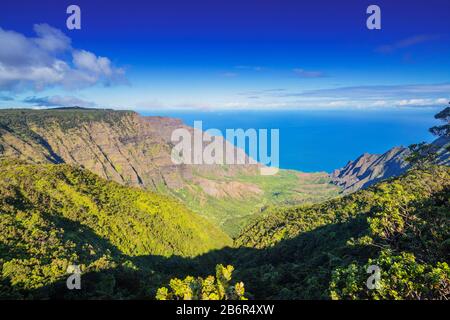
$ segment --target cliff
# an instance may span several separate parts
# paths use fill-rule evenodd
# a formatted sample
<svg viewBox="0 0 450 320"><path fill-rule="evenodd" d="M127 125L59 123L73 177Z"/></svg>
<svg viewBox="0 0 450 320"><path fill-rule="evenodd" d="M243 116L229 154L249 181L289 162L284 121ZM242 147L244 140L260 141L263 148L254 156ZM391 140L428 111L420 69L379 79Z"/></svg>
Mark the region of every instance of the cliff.
<svg viewBox="0 0 450 320"><path fill-rule="evenodd" d="M67 164L80 166L104 178L121 184L160 192L177 198L194 211L206 217L233 236L249 217L269 204L312 202L324 200L337 194L337 188L329 184L329 180L325 174L301 174L282 170L276 176L260 176L260 164L250 165L177 165L172 162L171 155L173 144L170 139L173 130L183 128L193 133L194 129L183 124L180 120L166 117L144 117L132 111L117 111L101 109L68 108L43 110L12 109L0 110L0 156L8 158L21 159L36 164L40 163ZM237 155L246 157L243 151L232 146L228 150Z"/></svg>
<svg viewBox="0 0 450 320"><path fill-rule="evenodd" d="M398 176L406 171L411 167L405 159L410 152L408 148L400 147L395 147L382 154L371 154L365 153L353 161L349 161L343 168L335 170L331 175L331 179L333 183L343 188L344 192L352 192L369 187L379 181ZM450 144L450 137L442 137L435 140L432 144L438 154L436 164L446 165L450 165L450 152L446 149Z"/></svg>

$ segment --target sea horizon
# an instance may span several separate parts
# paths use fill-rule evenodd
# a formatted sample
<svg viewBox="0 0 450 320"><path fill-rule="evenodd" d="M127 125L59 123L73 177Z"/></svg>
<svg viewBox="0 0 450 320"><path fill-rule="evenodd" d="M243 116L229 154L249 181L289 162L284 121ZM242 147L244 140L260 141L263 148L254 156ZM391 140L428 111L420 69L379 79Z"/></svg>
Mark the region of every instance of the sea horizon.
<svg viewBox="0 0 450 320"><path fill-rule="evenodd" d="M325 172L330 173L334 170L341 168L364 153L381 154L394 147L401 146L406 147L411 144L423 141L430 142L434 139L427 129L437 123L433 116L439 108L373 110L222 110L136 110L142 116L164 116L181 119L186 125L193 126L194 121L202 121L203 130L212 129L218 129L225 135L225 129L280 129L280 168L308 172Z"/></svg>

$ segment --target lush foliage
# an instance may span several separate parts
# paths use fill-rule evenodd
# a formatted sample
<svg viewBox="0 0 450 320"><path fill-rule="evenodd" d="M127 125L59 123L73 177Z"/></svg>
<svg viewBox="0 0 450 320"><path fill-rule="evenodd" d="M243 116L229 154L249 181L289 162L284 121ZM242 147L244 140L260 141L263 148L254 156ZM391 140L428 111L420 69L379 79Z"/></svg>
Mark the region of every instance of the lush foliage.
<svg viewBox="0 0 450 320"><path fill-rule="evenodd" d="M173 299L244 299L243 280L246 285L245 297L267 299L448 299L450 284L449 258L450 254L450 167L432 165L432 150L425 150L427 144L417 144L414 150L418 165L403 176L379 183L365 190L316 204L336 195L336 188L328 185L327 178L319 174L301 178L298 173L285 171L269 179L243 174L233 175L233 181L255 186L263 192L263 196L224 197L216 198L206 196L197 184L172 192L197 212L192 212L172 198L104 180L84 169L67 165L33 164L11 160L0 160L0 298L144 298ZM116 122L121 114L110 111L68 109L34 114L30 111L16 110L0 111L0 132L12 132L27 138L20 140L27 147L32 141L44 146L55 163L60 162L44 139L30 129L33 125L57 123L70 128L86 121ZM71 291L66 288L67 270L70 265L79 265L82 272L82 291ZM368 267L376 266L381 272L375 290L368 287ZM245 224L231 248L231 240L222 230L234 235L240 226ZM448 122L448 108L436 116ZM16 151L33 162L33 153L27 154ZM216 276L204 274L216 266ZM445 126L435 130L438 135L445 131ZM208 217L209 221L202 218L198 212ZM231 283L232 270L235 282Z"/></svg>
<svg viewBox="0 0 450 320"><path fill-rule="evenodd" d="M441 152L450 152L450 143L442 150L438 150L441 148L433 144L429 144L425 142L422 142L417 144L413 144L409 146L410 154L404 159L412 165L416 167L422 168L428 165L439 163L438 158ZM429 129L432 134L443 139L447 139L447 144L450 137L450 107L446 107L445 109L435 115L435 119L442 121L445 124L441 125L435 126Z"/></svg>
<svg viewBox="0 0 450 320"><path fill-rule="evenodd" d="M161 300L247 300L244 296L245 291L243 282L236 283L232 286L230 283L232 276L233 266L229 265L225 267L220 264L216 266L216 275L215 277L211 275L205 278L199 277L196 278L189 276L182 280L175 278L170 280L169 289L165 287L159 288L157 292L156 299Z"/></svg>
<svg viewBox="0 0 450 320"><path fill-rule="evenodd" d="M64 165L32 165L3 162L0 177L0 264L1 268L0 293L1 297L18 298L80 297L112 298L207 299L223 298L234 299L244 297L242 281L246 284L246 297L266 299L444 299L449 297L449 256L450 168L434 166L423 170L414 170L399 178L380 183L366 190L319 204L272 208L245 229L235 242L236 248L219 248L230 241L223 233L171 199L103 180L85 171ZM70 293L65 287L66 271L69 264L80 264L83 272L83 291ZM381 268L380 290L368 290L366 283L368 278L367 269L371 264ZM204 273L218 264L232 264L236 283L230 284L232 268L218 266L215 278ZM170 283L166 289L160 287L165 283Z"/></svg>
<svg viewBox="0 0 450 320"><path fill-rule="evenodd" d="M396 255L390 250L383 250L377 258L369 260L364 266L357 263L352 263L346 267L338 268L333 272L332 279L330 286L330 294L333 299L433 299L448 299L450 296L450 268L446 262L438 262L434 265L427 263L417 261L416 257L412 253L402 252ZM370 266L378 266L381 271L378 287L374 289L370 289L366 286L368 275L367 271Z"/></svg>
<svg viewBox="0 0 450 320"><path fill-rule="evenodd" d="M243 249L241 254L244 258L235 264L249 291L259 298L371 298L406 299L421 298L448 299L450 286L448 262L450 247L450 167L431 167L425 170L415 170L400 178L384 182L370 188L339 199L312 206L303 206L277 210L247 227L236 241L237 245L261 249L255 252ZM370 275L366 273L368 265L378 265L381 269L381 290L367 290L366 281Z"/></svg>
<svg viewBox="0 0 450 320"><path fill-rule="evenodd" d="M72 108L58 108L43 110L15 109L4 109L0 110L0 127L8 131L20 131L25 134L33 135L32 130L25 130L35 125L45 127L53 123L57 123L62 129L66 130L77 127L86 122L103 121L112 124L118 123L122 118L125 115L133 114L133 111L120 111L104 109L97 109L79 108L76 107Z"/></svg>
<svg viewBox="0 0 450 320"><path fill-rule="evenodd" d="M305 203L317 203L337 196L340 188L331 184L328 175L321 173L302 175L298 172L287 170L281 170L276 175L266 176L255 174L251 175L242 173L227 179L230 183L234 181L252 185L261 190L261 194L250 194L240 197L233 197L229 196L221 197L213 197L203 193L200 187L191 184L186 188L176 191L169 192L179 198L191 209L195 212L206 217L217 225L228 234L233 237L236 237L244 226L270 208L275 207ZM214 181L214 177L207 177L209 178Z"/></svg>
<svg viewBox="0 0 450 320"><path fill-rule="evenodd" d="M121 267L132 270L137 269L146 255L163 260L170 256L191 257L229 244L230 240L225 234L202 218L191 212L175 200L134 188L125 187L113 182L106 181L87 171L66 165L29 165L21 163L2 161L1 165L0 178L0 294L7 295L13 291L17 294L51 284L67 276L66 271L69 264L81 265L84 273L94 272Z"/></svg>
<svg viewBox="0 0 450 320"><path fill-rule="evenodd" d="M446 108L434 116L437 120L441 120L444 124L436 126L430 128L430 132L434 135L439 136L450 136L450 107L446 107Z"/></svg>

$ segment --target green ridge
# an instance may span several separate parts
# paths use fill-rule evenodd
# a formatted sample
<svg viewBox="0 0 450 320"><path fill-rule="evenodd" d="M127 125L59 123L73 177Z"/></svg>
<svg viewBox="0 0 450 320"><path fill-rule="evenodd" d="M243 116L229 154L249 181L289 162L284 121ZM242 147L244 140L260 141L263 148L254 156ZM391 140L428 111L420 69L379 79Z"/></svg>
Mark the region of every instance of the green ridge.
<svg viewBox="0 0 450 320"><path fill-rule="evenodd" d="M144 256L169 257L175 255L181 257L192 257L231 244L231 239L208 221L185 208L181 203L168 197L107 181L85 170L67 165L31 165L14 161L0 161L0 281L21 289L33 289L50 284L65 276L69 264L82 264L87 272L112 268L130 258ZM135 268L132 263L128 262L128 267Z"/></svg>

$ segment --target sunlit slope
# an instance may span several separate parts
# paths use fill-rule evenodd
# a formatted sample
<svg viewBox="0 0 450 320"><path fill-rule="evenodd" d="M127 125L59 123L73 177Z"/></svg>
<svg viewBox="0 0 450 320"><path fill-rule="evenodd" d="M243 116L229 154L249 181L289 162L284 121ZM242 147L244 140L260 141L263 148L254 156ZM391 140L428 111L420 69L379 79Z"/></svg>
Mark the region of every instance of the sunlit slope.
<svg viewBox="0 0 450 320"><path fill-rule="evenodd" d="M293 206L269 209L263 217L246 227L236 240L235 245L242 248L236 256L240 272L239 276L247 280L247 289L260 298L302 299L321 298L353 299L448 299L450 280L450 245L450 168L445 166L436 166L412 171L400 177L386 181L344 197L309 206ZM367 267L375 265L381 269L381 290L369 290L366 285Z"/></svg>
<svg viewBox="0 0 450 320"><path fill-rule="evenodd" d="M172 162L171 155L173 144L170 139L172 131L179 128L194 130L186 126L180 120L164 117L143 117L132 111L122 111L75 108L45 110L11 109L0 110L0 155L14 159L21 159L35 163L64 163L80 166L106 179L118 182L123 185L133 186L170 195L179 199L189 208L205 217L230 235L235 236L246 222L269 206L310 202L318 202L335 196L338 192L338 187L331 185L326 174L309 174L282 170L276 176L260 176L260 165L177 165ZM231 147L234 153L239 151L235 148Z"/></svg>
<svg viewBox="0 0 450 320"><path fill-rule="evenodd" d="M37 286L65 273L68 263L91 265L101 264L124 255L129 256L169 256L174 255L190 257L229 245L231 241L227 235L203 218L190 211L177 201L170 198L102 179L88 171L67 165L32 165L1 161L0 168L0 263L1 277L9 279L13 284L25 283L29 286Z"/></svg>
<svg viewBox="0 0 450 320"><path fill-rule="evenodd" d="M272 207L277 207L289 205L317 203L335 197L339 194L340 188L330 183L330 177L325 173L304 173L288 170L280 170L276 175L266 176L255 174L250 174L244 171L237 173L231 178L222 178L218 179L210 175L205 178L198 173L195 182L181 189L172 192L176 197L181 199L188 207L212 221L233 237L238 235L240 230L250 221L262 215Z"/></svg>

